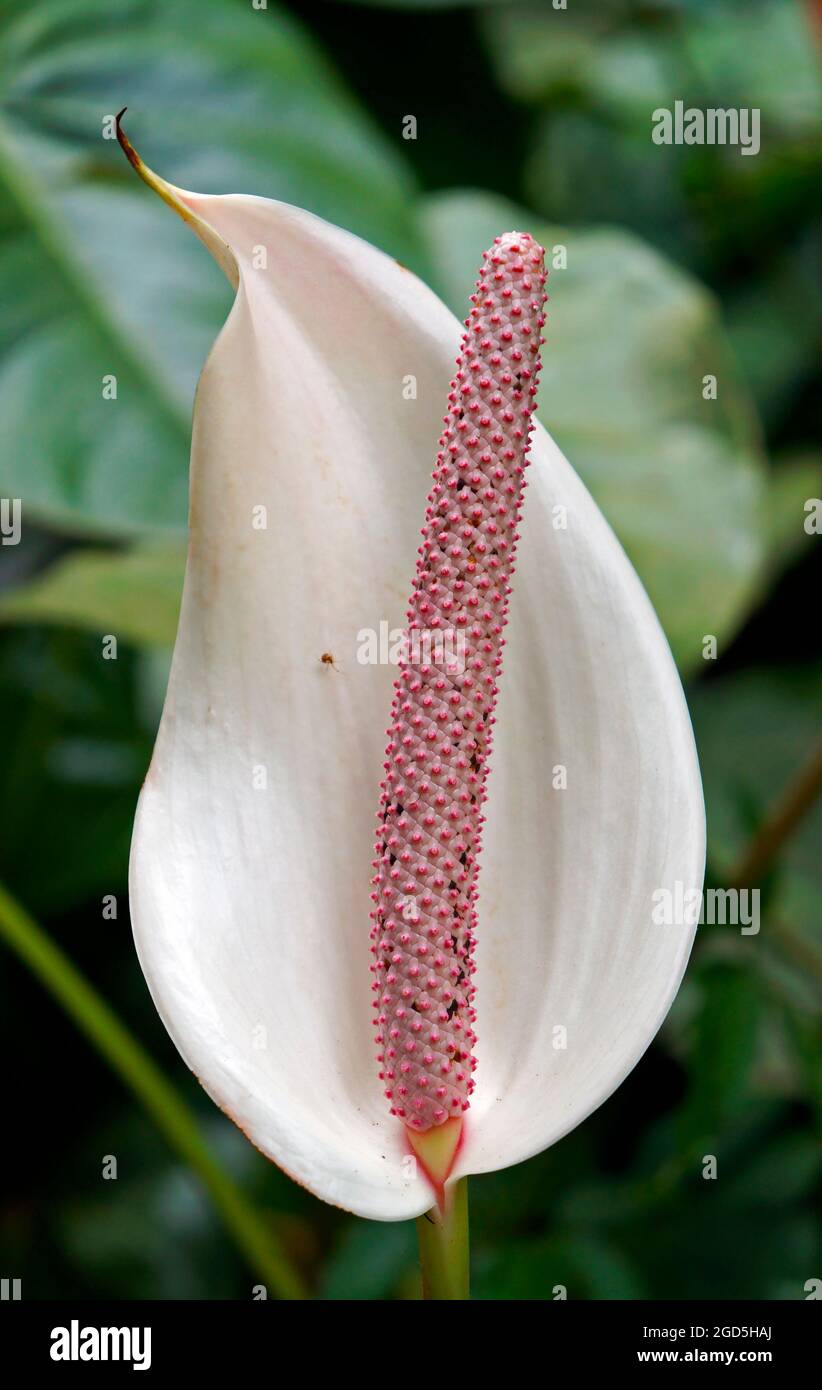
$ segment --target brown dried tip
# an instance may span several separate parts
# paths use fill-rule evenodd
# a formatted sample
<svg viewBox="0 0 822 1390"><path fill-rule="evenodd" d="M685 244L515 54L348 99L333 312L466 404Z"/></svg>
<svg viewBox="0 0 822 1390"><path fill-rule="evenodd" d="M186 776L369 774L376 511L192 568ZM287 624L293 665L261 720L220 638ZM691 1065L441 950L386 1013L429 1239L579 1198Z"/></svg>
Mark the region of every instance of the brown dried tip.
<svg viewBox="0 0 822 1390"><path fill-rule="evenodd" d="M234 290L238 289L239 275L236 259L233 252L226 242L207 221L194 211L189 204L194 195L187 194L156 174L139 156L126 135L120 122L128 107L123 107L115 117L117 139L128 160L142 181L191 227L223 270Z"/></svg>
<svg viewBox="0 0 822 1390"><path fill-rule="evenodd" d="M139 157L130 142L121 124L121 120L127 109L125 105L117 114L115 118L117 139L126 156L133 167L139 171L141 162Z"/></svg>

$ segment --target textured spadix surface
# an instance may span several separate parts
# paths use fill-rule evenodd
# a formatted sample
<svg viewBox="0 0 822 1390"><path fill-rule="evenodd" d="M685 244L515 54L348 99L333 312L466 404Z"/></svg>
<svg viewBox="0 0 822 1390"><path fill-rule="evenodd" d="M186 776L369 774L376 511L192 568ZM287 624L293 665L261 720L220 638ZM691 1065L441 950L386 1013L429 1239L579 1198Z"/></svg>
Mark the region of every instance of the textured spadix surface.
<svg viewBox="0 0 822 1390"><path fill-rule="evenodd" d="M437 450L408 615L407 646L395 686L376 847L372 941L378 1060L392 1112L414 1130L426 1131L467 1110L475 1082L473 986L477 880L490 749L525 485L544 322L544 251L527 232L497 235L479 270Z"/></svg>
<svg viewBox="0 0 822 1390"><path fill-rule="evenodd" d="M202 374L196 402L192 452L190 553L170 684L152 765L139 804L131 862L131 906L138 952L158 1008L180 1051L215 1100L264 1152L319 1196L365 1216L393 1220L420 1214L433 1200L425 1178L410 1176L403 1125L389 1116L373 1061L368 930L374 806L395 667L357 662L357 636L363 629L402 628L425 495L462 328L434 295L404 269L355 238L291 207L249 197L180 196L232 248L240 273L236 301ZM476 956L477 1082L453 1176L505 1167L543 1149L589 1114L635 1065L670 1006L690 949L693 928L652 925L654 889L701 886L704 847L702 797L688 714L665 639L623 552L570 466L539 426L534 436L487 804Z"/></svg>

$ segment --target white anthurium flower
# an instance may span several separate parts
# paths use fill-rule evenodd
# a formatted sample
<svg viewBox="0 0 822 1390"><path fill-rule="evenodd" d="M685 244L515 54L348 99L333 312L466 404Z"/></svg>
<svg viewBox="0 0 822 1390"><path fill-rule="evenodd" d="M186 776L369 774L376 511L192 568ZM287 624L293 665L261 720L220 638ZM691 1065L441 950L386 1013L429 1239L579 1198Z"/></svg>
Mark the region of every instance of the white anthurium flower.
<svg viewBox="0 0 822 1390"><path fill-rule="evenodd" d="M390 1112L374 1060L369 942L374 824L396 665L359 660L366 631L402 630L436 444L463 329L416 276L362 240L297 208L253 196L204 196L175 189L148 172L130 151L138 170L193 226L237 287L233 307L202 372L195 405L191 467L190 544L179 628L165 708L136 819L130 871L131 910L138 953L157 1008L183 1057L214 1100L262 1152L320 1198L365 1217L391 1221L419 1216L433 1204L430 1182L408 1159L409 1133ZM448 1181L517 1164L556 1142L604 1101L636 1065L671 1006L691 948L694 923L655 923L654 906L664 892L702 887L705 811L689 716L669 648L641 584L587 490L545 430L537 425L531 444L529 479L500 692L483 845L476 952L476 1083Z"/></svg>

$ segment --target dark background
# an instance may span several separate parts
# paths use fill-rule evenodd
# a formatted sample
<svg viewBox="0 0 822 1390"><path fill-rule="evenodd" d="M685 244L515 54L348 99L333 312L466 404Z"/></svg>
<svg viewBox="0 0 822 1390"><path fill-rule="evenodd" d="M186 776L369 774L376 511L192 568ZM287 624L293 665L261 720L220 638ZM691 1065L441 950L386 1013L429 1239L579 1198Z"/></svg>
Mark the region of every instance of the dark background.
<svg viewBox="0 0 822 1390"><path fill-rule="evenodd" d="M709 883L724 884L775 801L813 755L822 707L819 537L805 533L806 500L822 496L820 425L822 14L794 0L527 5L299 3L258 12L238 0L0 5L0 496L23 498L23 542L0 548L0 878L89 979L195 1113L225 1182L235 1184L315 1294L322 1298L417 1296L414 1226L364 1223L318 1203L264 1161L202 1095L168 1040L150 1001L129 939L126 876L131 819L161 706L181 576L190 403L197 373L230 299L207 255L134 178L114 144L101 139L101 119L128 103L130 135L150 164L182 187L285 197L357 231L413 267L459 310L479 250L504 226L523 224L568 253L568 270L554 270L541 416L597 498L649 588L683 674L699 742L709 815ZM819 1183L820 810L814 805L763 872L760 935L706 926L670 1018L638 1068L595 1116L540 1158L471 1183L475 1296L549 1298L558 1283L574 1298L804 1298L822 1263L813 1199ZM24 1297L244 1298L261 1276L201 1182L201 1169L157 1125L167 1097L148 1113L107 1063L113 1030L95 1044L59 1007L61 981L88 1026L88 1013L61 960L43 963L28 924L0 897L4 1115L0 1274L22 1279ZM652 144L651 111L685 104L761 108L761 152ZM98 384L108 371L120 382L115 437ZM118 634L118 660L101 660L101 634ZM118 1158L117 1182L101 1179L104 1155ZM704 374L717 375L717 400L702 401ZM702 1179L704 1154L717 1155L718 1179ZM405 115L418 117L417 140L401 138ZM117 895L117 920L102 918L105 894ZM703 659L705 635L717 637L717 660Z"/></svg>

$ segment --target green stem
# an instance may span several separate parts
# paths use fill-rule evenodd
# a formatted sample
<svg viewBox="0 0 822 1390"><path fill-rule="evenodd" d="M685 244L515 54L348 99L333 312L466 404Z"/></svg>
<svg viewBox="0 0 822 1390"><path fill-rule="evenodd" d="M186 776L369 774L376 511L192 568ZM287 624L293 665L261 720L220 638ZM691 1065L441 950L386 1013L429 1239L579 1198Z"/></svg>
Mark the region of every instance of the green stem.
<svg viewBox="0 0 822 1390"><path fill-rule="evenodd" d="M809 758L782 791L755 835L728 876L730 887L754 887L761 882L791 834L822 793L822 739L812 750Z"/></svg>
<svg viewBox="0 0 822 1390"><path fill-rule="evenodd" d="M447 1190L444 1213L437 1207L420 1217L417 1222L423 1285L423 1298L429 1300L469 1300L469 1252L468 1179L463 1177Z"/></svg>
<svg viewBox="0 0 822 1390"><path fill-rule="evenodd" d="M236 1247L272 1293L287 1300L306 1297L301 1280L279 1247L270 1226L215 1160L203 1138L193 1114L143 1048L64 953L0 883L0 935L52 995L146 1109L173 1149L198 1174Z"/></svg>

